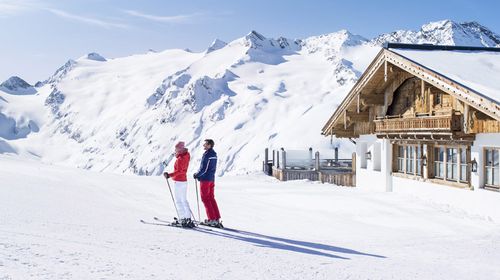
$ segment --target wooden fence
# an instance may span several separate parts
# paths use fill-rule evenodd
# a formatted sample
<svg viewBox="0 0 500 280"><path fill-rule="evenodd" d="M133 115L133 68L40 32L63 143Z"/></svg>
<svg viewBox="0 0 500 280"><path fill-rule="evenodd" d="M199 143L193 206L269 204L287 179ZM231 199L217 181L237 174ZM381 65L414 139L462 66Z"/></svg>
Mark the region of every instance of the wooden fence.
<svg viewBox="0 0 500 280"><path fill-rule="evenodd" d="M286 152L283 148L282 151L279 155L273 152L273 160L269 159L268 154L268 149L266 149L266 154L265 159L263 162L263 172L268 175L276 178L281 181L298 180L303 180L320 181L323 183L329 183L344 186L349 186L354 187L356 182L355 177L355 153L353 153L352 160L326 159L321 159L324 161L326 160L329 164L322 169L318 152L316 152L314 161L316 162L315 167L310 169L296 168L286 165Z"/></svg>
<svg viewBox="0 0 500 280"><path fill-rule="evenodd" d="M324 173L320 172L320 181L323 183L329 183L341 186L345 186L354 187L356 186L356 179L355 172L341 173L331 174L333 173Z"/></svg>
<svg viewBox="0 0 500 280"><path fill-rule="evenodd" d="M317 171L290 170L279 169L274 167L272 170L272 175L276 178L281 181L298 180L303 180L320 181L323 183L329 183L341 186L355 187L355 172L336 173Z"/></svg>

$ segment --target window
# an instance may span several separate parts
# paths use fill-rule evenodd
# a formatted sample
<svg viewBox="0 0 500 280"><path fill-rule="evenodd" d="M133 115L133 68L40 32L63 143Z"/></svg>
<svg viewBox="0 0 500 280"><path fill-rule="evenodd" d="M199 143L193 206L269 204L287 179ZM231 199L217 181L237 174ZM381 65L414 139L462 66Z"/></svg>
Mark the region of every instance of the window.
<svg viewBox="0 0 500 280"><path fill-rule="evenodd" d="M436 178L439 178L444 179L444 148L442 147L436 147L434 150L434 160L435 158L434 165L434 174Z"/></svg>
<svg viewBox="0 0 500 280"><path fill-rule="evenodd" d="M499 153L500 149L499 149L487 148L489 149L485 149L485 184L489 186L500 187L500 183L499 176L500 178L499 169Z"/></svg>
<svg viewBox="0 0 500 280"><path fill-rule="evenodd" d="M405 155L404 157L405 150L404 146L398 146L397 166L397 171L400 172L404 173L405 169L404 170Z"/></svg>
<svg viewBox="0 0 500 280"><path fill-rule="evenodd" d="M421 168L422 160L422 149L420 145L397 145L397 172L408 174L417 175L422 175L422 166Z"/></svg>
<svg viewBox="0 0 500 280"><path fill-rule="evenodd" d="M414 173L414 158L415 154L414 153L415 147L413 146L406 146L407 153L406 154L406 173Z"/></svg>
<svg viewBox="0 0 500 280"><path fill-rule="evenodd" d="M458 178L458 158L457 160L458 152L458 148L447 148L446 151L447 160L446 169L446 179L456 181Z"/></svg>
<svg viewBox="0 0 500 280"><path fill-rule="evenodd" d="M443 104L442 103L442 94L438 92L437 94L436 92L435 99L435 105Z"/></svg>
<svg viewBox="0 0 500 280"><path fill-rule="evenodd" d="M450 145L432 144L432 147L428 144L404 144L395 146L395 153L394 164L397 164L392 171L426 178L434 178L433 182L438 183L452 182L455 183L468 183L470 180L470 168L468 163L470 162L470 147L463 145ZM500 188L500 148L496 148L495 152L487 151L492 163L487 174L494 174L486 184L491 185L496 183L495 188ZM427 156L427 170L423 165L424 151L429 148ZM424 170L428 171L428 174L424 174Z"/></svg>
<svg viewBox="0 0 500 280"><path fill-rule="evenodd" d="M419 146L415 146L416 150L416 168L416 172L414 172L418 175L422 175L422 148L419 144Z"/></svg>
<svg viewBox="0 0 500 280"><path fill-rule="evenodd" d="M460 148L460 181L465 182L469 181L468 180L468 175L467 177L468 171L467 154L467 150L462 148L461 150Z"/></svg>
<svg viewBox="0 0 500 280"><path fill-rule="evenodd" d="M469 173L468 160L467 162L469 149L464 146L443 146L439 147L434 147L434 177L437 178L450 181L465 182L469 182Z"/></svg>

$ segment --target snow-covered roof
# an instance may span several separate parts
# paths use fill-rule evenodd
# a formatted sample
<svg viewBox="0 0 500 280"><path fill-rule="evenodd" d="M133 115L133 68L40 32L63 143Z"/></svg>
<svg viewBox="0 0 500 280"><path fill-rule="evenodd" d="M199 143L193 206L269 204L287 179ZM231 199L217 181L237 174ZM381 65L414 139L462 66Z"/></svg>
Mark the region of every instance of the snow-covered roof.
<svg viewBox="0 0 500 280"><path fill-rule="evenodd" d="M356 98L372 79L378 75L380 78L380 69L384 69L383 63L390 63L417 77L433 85L495 119L500 121L500 84L499 80L500 74L500 48L438 45L391 43L386 43L382 49L365 71L321 130L323 135L332 135L335 124L342 120L343 113L356 105Z"/></svg>
<svg viewBox="0 0 500 280"><path fill-rule="evenodd" d="M450 79L494 102L500 105L500 52L492 50L461 50L453 49L449 50L421 49L413 49L391 48L390 50L407 59L419 64L424 67Z"/></svg>

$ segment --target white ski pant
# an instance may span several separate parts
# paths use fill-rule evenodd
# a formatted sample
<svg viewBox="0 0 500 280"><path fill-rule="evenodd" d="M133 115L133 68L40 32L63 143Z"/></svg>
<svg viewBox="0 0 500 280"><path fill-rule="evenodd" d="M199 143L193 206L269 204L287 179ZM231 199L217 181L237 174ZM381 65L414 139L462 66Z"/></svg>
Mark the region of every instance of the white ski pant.
<svg viewBox="0 0 500 280"><path fill-rule="evenodd" d="M187 200L187 182L175 181L174 182L174 191L176 204L180 219L187 218L191 218L191 212L188 201Z"/></svg>

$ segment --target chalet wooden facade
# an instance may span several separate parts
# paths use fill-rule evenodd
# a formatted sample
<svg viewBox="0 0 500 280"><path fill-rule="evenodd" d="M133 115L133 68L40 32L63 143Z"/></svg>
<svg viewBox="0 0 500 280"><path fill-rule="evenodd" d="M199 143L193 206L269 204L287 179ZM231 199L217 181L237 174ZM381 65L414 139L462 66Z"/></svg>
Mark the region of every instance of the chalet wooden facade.
<svg viewBox="0 0 500 280"><path fill-rule="evenodd" d="M442 184L473 189L500 189L499 155L500 151L500 48L463 47L397 44L387 44L381 50L324 126L321 134L341 138L352 138L356 143L356 185L391 191L394 184Z"/></svg>

